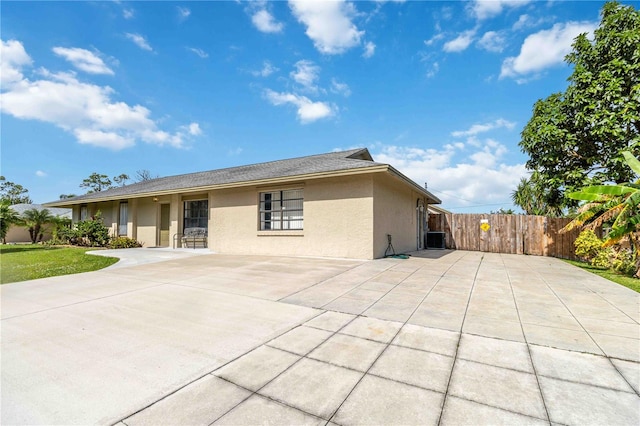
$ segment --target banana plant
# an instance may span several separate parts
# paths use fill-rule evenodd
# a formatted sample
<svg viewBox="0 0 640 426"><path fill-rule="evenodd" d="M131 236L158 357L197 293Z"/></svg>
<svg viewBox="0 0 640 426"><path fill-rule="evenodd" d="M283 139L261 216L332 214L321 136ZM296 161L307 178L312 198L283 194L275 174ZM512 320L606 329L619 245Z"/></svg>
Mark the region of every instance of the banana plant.
<svg viewBox="0 0 640 426"><path fill-rule="evenodd" d="M579 227L584 227L588 229L595 229L603 224L612 222L611 230L604 239L604 246L610 246L617 243L627 235L632 245L635 257L640 247L635 234L640 223L640 179L633 182L622 184L588 186L578 191L567 194L569 198L586 202L579 210L579 214L562 231L566 231ZM640 161L629 152L625 151L623 155L626 163L636 175L640 177Z"/></svg>

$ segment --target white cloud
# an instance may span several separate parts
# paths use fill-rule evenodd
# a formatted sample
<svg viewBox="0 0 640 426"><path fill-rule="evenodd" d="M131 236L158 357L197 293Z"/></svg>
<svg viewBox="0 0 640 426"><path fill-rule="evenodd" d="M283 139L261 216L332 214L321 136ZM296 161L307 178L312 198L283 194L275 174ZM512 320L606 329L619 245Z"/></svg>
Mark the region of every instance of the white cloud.
<svg viewBox="0 0 640 426"><path fill-rule="evenodd" d="M431 66L431 68L427 70L426 77L428 78L432 78L438 73L439 69L439 64L438 62L434 62Z"/></svg>
<svg viewBox="0 0 640 426"><path fill-rule="evenodd" d="M473 30L468 30L461 33L456 38L445 43L442 49L447 52L460 52L466 50L473 41L475 36L476 30L472 29Z"/></svg>
<svg viewBox="0 0 640 426"><path fill-rule="evenodd" d="M47 175L47 173L41 170L37 170L35 173L36 176L39 177L46 177Z"/></svg>
<svg viewBox="0 0 640 426"><path fill-rule="evenodd" d="M430 46L434 44L436 42L444 38L445 37L444 33L440 32L437 33L429 39L424 41L424 43L426 46Z"/></svg>
<svg viewBox="0 0 640 426"><path fill-rule="evenodd" d="M470 6L471 13L479 20L487 19L500 14L505 8L513 8L523 6L530 2L532 0L475 0Z"/></svg>
<svg viewBox="0 0 640 426"><path fill-rule="evenodd" d="M102 59L92 52L88 50L80 48L74 48L54 47L53 52L70 62L76 68L92 74L103 74L114 75L114 72L104 63Z"/></svg>
<svg viewBox="0 0 640 426"><path fill-rule="evenodd" d="M375 53L376 46L372 41L371 43L370 41L365 43L363 57L368 58L372 57Z"/></svg>
<svg viewBox="0 0 640 426"><path fill-rule="evenodd" d="M140 105L131 106L121 101L113 101L114 90L107 86L101 86L79 81L74 73L52 73L43 68L38 70L39 78L32 80L24 77L22 73L23 67L31 64L31 60L19 41L12 41L3 43L2 65L3 79L11 79L10 84L2 85L2 102L0 106L2 112L24 120L37 120L53 124L74 135L80 143L109 148L117 150L131 146L139 140L152 144L182 147L188 135L196 135L200 130L196 122L188 125L185 131L167 132L158 128L157 122L150 118L152 112Z"/></svg>
<svg viewBox="0 0 640 426"><path fill-rule="evenodd" d="M307 60L300 60L294 64L295 70L290 73L290 75L296 83L297 83L306 91L314 93L318 93L318 87L315 85L319 77L320 68L311 61Z"/></svg>
<svg viewBox="0 0 640 426"><path fill-rule="evenodd" d="M487 31L478 41L478 46L483 49L492 52L500 53L504 50L506 43L506 39L504 35L500 32L492 31Z"/></svg>
<svg viewBox="0 0 640 426"><path fill-rule="evenodd" d="M194 136L198 136L202 134L202 131L198 123L194 122L193 122L186 126L181 127L191 135Z"/></svg>
<svg viewBox="0 0 640 426"><path fill-rule="evenodd" d="M134 9L123 9L123 17L128 20L131 19L135 16L135 12Z"/></svg>
<svg viewBox="0 0 640 426"><path fill-rule="evenodd" d="M78 141L82 144L93 145L93 146L107 148L115 150L123 149L135 145L135 139L129 136L117 133L117 132L83 128L77 128L72 131Z"/></svg>
<svg viewBox="0 0 640 426"><path fill-rule="evenodd" d="M333 78L331 81L331 92L336 94L340 94L346 97L348 97L351 95L351 91L349 87L346 83L342 83Z"/></svg>
<svg viewBox="0 0 640 426"><path fill-rule="evenodd" d="M372 155L376 161L390 164L417 183L428 183L428 190L441 199L443 208L464 208L483 211L492 209L486 205L501 204L507 207L511 204L510 197L511 193L516 187L521 177L526 176L527 172L524 164L508 164L502 159L508 150L503 145L492 140L487 140L475 151L465 158L460 156L461 144L447 145L440 149L426 149L389 145L372 146ZM495 205L494 210L501 205Z"/></svg>
<svg viewBox="0 0 640 426"><path fill-rule="evenodd" d="M191 14L190 8L177 6L178 18L181 21L183 21L187 19Z"/></svg>
<svg viewBox="0 0 640 426"><path fill-rule="evenodd" d="M271 64L271 62L265 60L263 63L262 69L254 71L251 71L251 74L257 77L267 77L276 72L280 70L279 69Z"/></svg>
<svg viewBox="0 0 640 426"><path fill-rule="evenodd" d="M516 123L500 118L492 122L477 124L472 125L469 129L462 131L455 131L450 134L454 137L461 137L474 136L480 133L488 132L489 131L500 128L506 128L510 130L514 128L515 124Z"/></svg>
<svg viewBox="0 0 640 426"><path fill-rule="evenodd" d="M137 46L144 50L151 51L153 51L153 49L149 44L145 38L145 37L139 34L133 33L126 33L125 36L129 39L133 41Z"/></svg>
<svg viewBox="0 0 640 426"><path fill-rule="evenodd" d="M532 21L530 16L526 14L523 14L519 16L518 21L517 21L513 24L512 29L517 31L531 26L531 21Z"/></svg>
<svg viewBox="0 0 640 426"><path fill-rule="evenodd" d="M188 47L186 49L194 53L198 56L203 59L208 58L209 54L200 48Z"/></svg>
<svg viewBox="0 0 640 426"><path fill-rule="evenodd" d="M0 86L5 89L12 84L20 81L23 79L22 68L32 64L32 60L25 50L21 42L14 40L4 41L0 40Z"/></svg>
<svg viewBox="0 0 640 426"><path fill-rule="evenodd" d="M536 18L532 18L530 15L524 14L519 16L518 20L512 25L512 30L517 31L523 30L536 27L542 25L546 23L555 21L555 16L546 15L542 17Z"/></svg>
<svg viewBox="0 0 640 426"><path fill-rule="evenodd" d="M252 21L256 28L260 31L266 33L278 33L282 31L284 26L281 22L277 22L270 12L266 9L262 9L255 12L252 16Z"/></svg>
<svg viewBox="0 0 640 426"><path fill-rule="evenodd" d="M355 6L342 0L334 1L319 1L289 0L289 5L295 18L307 27L306 34L313 42L317 50L324 54L341 54L349 49L359 45L364 32L359 30L350 19L356 14Z"/></svg>
<svg viewBox="0 0 640 426"><path fill-rule="evenodd" d="M564 58L571 50L571 46L575 38L582 33L592 33L597 27L597 23L591 22L568 22L555 24L551 29L543 30L528 36L524 41L518 56L506 58L503 62L501 70L500 78L509 77L515 77L538 72L563 62Z"/></svg>
<svg viewBox="0 0 640 426"><path fill-rule="evenodd" d="M264 93L265 98L271 103L276 106L291 104L297 107L297 114L299 121L303 124L311 123L320 119L327 118L335 115L337 108L334 106L325 102L314 102L306 97L291 93L281 93L268 89Z"/></svg>

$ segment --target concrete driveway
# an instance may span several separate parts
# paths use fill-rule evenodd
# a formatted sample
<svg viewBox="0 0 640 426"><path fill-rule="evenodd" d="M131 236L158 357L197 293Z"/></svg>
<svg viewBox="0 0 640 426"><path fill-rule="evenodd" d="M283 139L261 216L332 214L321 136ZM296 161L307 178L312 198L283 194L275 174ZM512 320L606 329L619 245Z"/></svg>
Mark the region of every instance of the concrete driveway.
<svg viewBox="0 0 640 426"><path fill-rule="evenodd" d="M497 424L638 425L640 421L640 294L551 258L456 251L425 251L407 260L389 259L366 261L297 258L203 255L2 286L2 424L283 424Z"/></svg>

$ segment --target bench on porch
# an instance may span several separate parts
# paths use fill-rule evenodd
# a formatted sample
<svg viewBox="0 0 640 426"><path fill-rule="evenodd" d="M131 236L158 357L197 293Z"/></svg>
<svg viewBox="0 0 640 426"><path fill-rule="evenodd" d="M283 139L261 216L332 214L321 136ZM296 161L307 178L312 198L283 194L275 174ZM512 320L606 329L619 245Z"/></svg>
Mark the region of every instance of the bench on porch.
<svg viewBox="0 0 640 426"><path fill-rule="evenodd" d="M176 248L176 244L179 240L181 247L193 248L195 249L199 244L203 248L208 248L208 232L207 228L185 228L183 233L174 234L173 239L173 248Z"/></svg>

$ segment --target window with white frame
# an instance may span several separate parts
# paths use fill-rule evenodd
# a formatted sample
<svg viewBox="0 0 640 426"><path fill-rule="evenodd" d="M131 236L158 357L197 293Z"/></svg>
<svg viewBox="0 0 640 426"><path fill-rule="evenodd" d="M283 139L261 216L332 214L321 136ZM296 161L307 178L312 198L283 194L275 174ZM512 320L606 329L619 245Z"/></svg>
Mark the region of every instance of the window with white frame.
<svg viewBox="0 0 640 426"><path fill-rule="evenodd" d="M81 206L80 207L79 221L84 221L88 219L88 207L85 205Z"/></svg>
<svg viewBox="0 0 640 426"><path fill-rule="evenodd" d="M264 192L260 192L260 204L259 208L260 222L260 230L303 230L303 189L293 189L287 190Z"/></svg>

